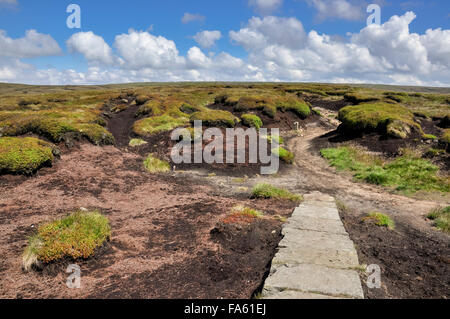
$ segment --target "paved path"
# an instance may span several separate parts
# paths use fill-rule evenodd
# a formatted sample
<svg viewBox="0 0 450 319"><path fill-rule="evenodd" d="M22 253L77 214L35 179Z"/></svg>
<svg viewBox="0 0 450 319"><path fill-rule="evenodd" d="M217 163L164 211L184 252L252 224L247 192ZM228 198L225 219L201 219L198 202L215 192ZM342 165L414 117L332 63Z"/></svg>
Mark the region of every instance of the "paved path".
<svg viewBox="0 0 450 319"><path fill-rule="evenodd" d="M357 253L352 242L341 221L334 199L330 196L315 192L304 196L305 200L296 210L283 228L284 237L279 246L279 250L272 262L271 272L265 283L263 291L263 298L270 299L302 299L343 298L364 298L363 292L359 276L355 268L359 266Z"/></svg>

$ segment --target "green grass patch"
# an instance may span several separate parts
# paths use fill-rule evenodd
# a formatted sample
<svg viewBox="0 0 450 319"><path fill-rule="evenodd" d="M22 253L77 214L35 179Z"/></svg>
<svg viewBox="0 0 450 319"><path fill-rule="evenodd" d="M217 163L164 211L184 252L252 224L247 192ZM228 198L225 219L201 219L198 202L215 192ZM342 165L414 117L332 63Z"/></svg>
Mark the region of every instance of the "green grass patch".
<svg viewBox="0 0 450 319"><path fill-rule="evenodd" d="M300 195L294 194L290 192L287 190L275 187L269 184L258 184L253 188L252 193L252 197L255 198L263 198L267 199L271 198L282 199L288 200L296 202L301 202L304 198Z"/></svg>
<svg viewBox="0 0 450 319"><path fill-rule="evenodd" d="M340 170L344 170L351 171L356 179L364 181L369 183L393 188L406 194L421 191L431 191L450 192L450 183L448 178L442 178L437 175L439 168L427 160L419 158L415 155L407 152L403 155L391 161L383 161L380 157L367 154L362 150L354 147L346 146L326 149L321 150L321 155L325 158L329 160L330 164Z"/></svg>
<svg viewBox="0 0 450 319"><path fill-rule="evenodd" d="M443 231L447 233L450 233L450 206L445 207L437 209L428 214L427 218L434 221L434 226Z"/></svg>
<svg viewBox="0 0 450 319"><path fill-rule="evenodd" d="M186 126L188 123L188 119L183 117L178 118L167 115L161 115L163 116L152 117L143 119L136 122L133 126L133 132L140 136L149 136L158 133L172 130L176 128Z"/></svg>
<svg viewBox="0 0 450 319"><path fill-rule="evenodd" d="M144 166L147 171L151 173L160 173L169 172L171 169L170 165L168 162L161 160L157 158L152 155L148 155L144 162Z"/></svg>
<svg viewBox="0 0 450 319"><path fill-rule="evenodd" d="M369 213L367 217L364 218L364 220L373 220L377 226L384 227L385 227L391 230L395 229L395 222L388 216L384 214L377 212L371 212L373 213Z"/></svg>
<svg viewBox="0 0 450 319"><path fill-rule="evenodd" d="M261 119L257 115L251 114L245 114L241 116L242 122L245 125L249 127L253 127L257 129L258 131L263 125L263 123Z"/></svg>
<svg viewBox="0 0 450 319"><path fill-rule="evenodd" d="M23 174L32 174L40 168L47 165L51 165L54 158L53 154L54 146L44 141L34 138L28 137L24 138L12 137L4 137L0 139L0 173Z"/></svg>
<svg viewBox="0 0 450 319"><path fill-rule="evenodd" d="M23 255L23 268L27 271L31 270L33 266L40 262L43 263L49 263L67 257L71 258L75 260L79 258L87 258L93 255L96 248L100 247L111 238L111 229L108 219L97 211L87 212L79 210L64 218L60 219L41 225L38 229L37 233L29 238L29 243Z"/></svg>

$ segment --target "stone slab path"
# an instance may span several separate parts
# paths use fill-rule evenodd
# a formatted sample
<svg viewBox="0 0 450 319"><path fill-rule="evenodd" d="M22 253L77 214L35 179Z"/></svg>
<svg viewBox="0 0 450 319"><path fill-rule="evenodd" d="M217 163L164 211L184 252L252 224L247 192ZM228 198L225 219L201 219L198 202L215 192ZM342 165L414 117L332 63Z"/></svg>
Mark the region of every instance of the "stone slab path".
<svg viewBox="0 0 450 319"><path fill-rule="evenodd" d="M340 218L334 198L319 192L315 192L304 196L305 200L295 211L283 228L284 239L280 242L278 252L273 259L270 274L265 283L262 297L266 299L313 299L336 298L349 298L360 299L364 297L359 275L355 269L359 266L358 257L354 245L344 227Z"/></svg>

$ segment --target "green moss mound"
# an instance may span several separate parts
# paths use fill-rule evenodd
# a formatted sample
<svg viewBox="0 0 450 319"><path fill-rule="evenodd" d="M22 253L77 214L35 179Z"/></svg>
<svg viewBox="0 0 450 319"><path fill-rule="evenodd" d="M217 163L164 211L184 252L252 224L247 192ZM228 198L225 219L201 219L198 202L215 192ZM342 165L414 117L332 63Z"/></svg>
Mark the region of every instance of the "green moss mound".
<svg viewBox="0 0 450 319"><path fill-rule="evenodd" d="M255 198L262 198L267 199L271 198L282 199L288 200L296 202L301 202L304 198L300 195L294 194L284 189L278 188L273 186L269 184L258 184L253 188L252 193L252 197Z"/></svg>
<svg viewBox="0 0 450 319"><path fill-rule="evenodd" d="M191 122L198 121L202 121L203 126L214 127L233 127L237 124L239 120L231 113L227 111L217 110L206 110L204 111L196 112L191 115L190 120Z"/></svg>
<svg viewBox="0 0 450 319"><path fill-rule="evenodd" d="M359 93L349 93L344 95L345 100L346 100L354 104L359 104L363 103L379 101L381 99L377 96L375 96Z"/></svg>
<svg viewBox="0 0 450 319"><path fill-rule="evenodd" d="M311 115L311 109L309 105L305 102L296 98L292 97L284 97L283 99L279 99L279 100L275 102L277 106L277 108L282 110L285 111L290 111L297 115L299 118L304 119Z"/></svg>
<svg viewBox="0 0 450 319"><path fill-rule="evenodd" d="M163 112L160 108L161 106L161 102L157 100L150 100L143 105L139 107L136 116L159 116L163 114Z"/></svg>
<svg viewBox="0 0 450 319"><path fill-rule="evenodd" d="M257 115L251 114L245 114L241 116L242 122L245 125L249 127L253 127L257 129L258 131L263 125L263 123L261 119Z"/></svg>
<svg viewBox="0 0 450 319"><path fill-rule="evenodd" d="M53 153L53 147L51 144L35 138L28 137L24 138L10 137L0 138L0 173L23 174L32 174L42 167L52 164L54 158Z"/></svg>
<svg viewBox="0 0 450 319"><path fill-rule="evenodd" d="M286 163L291 164L293 164L294 160L294 154L287 150L281 147L280 147L273 149L272 152L275 156L277 156Z"/></svg>
<svg viewBox="0 0 450 319"><path fill-rule="evenodd" d="M111 235L111 229L108 219L97 211L88 212L80 210L75 212L64 218L60 219L41 225L38 229L37 233L29 238L29 243L23 255L23 269L30 270L38 263L48 263L68 257L74 260L81 258L87 258L93 255L96 249L102 246L105 242L109 240Z"/></svg>
<svg viewBox="0 0 450 319"><path fill-rule="evenodd" d="M402 138L408 137L413 131L422 132L420 125L415 122L413 113L403 106L393 104L379 103L374 104L362 104L355 106L347 106L340 110L338 118L342 123L342 127L347 131L365 132L376 131L380 131L393 137Z"/></svg>
<svg viewBox="0 0 450 319"><path fill-rule="evenodd" d="M133 126L133 132L140 136L147 136L155 134L161 132L170 131L176 128L184 126L188 124L188 119L180 117L181 118L174 117L167 115L161 115L163 116L152 117L143 119L136 122Z"/></svg>

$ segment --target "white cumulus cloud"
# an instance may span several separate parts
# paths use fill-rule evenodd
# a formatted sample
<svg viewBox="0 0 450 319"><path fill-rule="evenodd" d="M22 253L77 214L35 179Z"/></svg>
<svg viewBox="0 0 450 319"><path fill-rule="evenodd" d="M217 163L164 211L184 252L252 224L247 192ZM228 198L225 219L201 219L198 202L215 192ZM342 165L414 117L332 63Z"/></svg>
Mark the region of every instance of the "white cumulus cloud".
<svg viewBox="0 0 450 319"><path fill-rule="evenodd" d="M28 58L42 56L49 56L60 55L62 52L58 44L50 35L38 33L36 30L27 30L24 38L13 39L7 36L6 31L0 29L0 56L19 58Z"/></svg>
<svg viewBox="0 0 450 319"><path fill-rule="evenodd" d="M104 40L101 36L96 35L90 31L88 32L80 32L72 35L66 43L69 51L79 53L85 56L86 59L91 62L98 62L104 64L113 64L115 61L112 50L108 44Z"/></svg>
<svg viewBox="0 0 450 319"><path fill-rule="evenodd" d="M222 35L220 31L201 31L203 32L198 32L194 37L194 39L201 47L206 48L210 48L214 46L216 41L220 39L221 39Z"/></svg>

